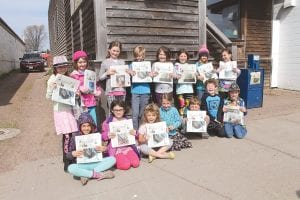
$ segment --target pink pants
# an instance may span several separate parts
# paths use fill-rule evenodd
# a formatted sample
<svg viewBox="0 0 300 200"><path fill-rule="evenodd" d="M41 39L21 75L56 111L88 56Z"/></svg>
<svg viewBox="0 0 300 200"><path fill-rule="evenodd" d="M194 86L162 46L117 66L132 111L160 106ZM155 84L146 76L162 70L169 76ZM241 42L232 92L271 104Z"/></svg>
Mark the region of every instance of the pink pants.
<svg viewBox="0 0 300 200"><path fill-rule="evenodd" d="M129 150L126 155L125 155L121 153L115 155L116 161L116 165L117 169L124 170L128 170L131 166L135 168L139 166L140 160L139 162L139 157L137 155L134 151L135 150Z"/></svg>

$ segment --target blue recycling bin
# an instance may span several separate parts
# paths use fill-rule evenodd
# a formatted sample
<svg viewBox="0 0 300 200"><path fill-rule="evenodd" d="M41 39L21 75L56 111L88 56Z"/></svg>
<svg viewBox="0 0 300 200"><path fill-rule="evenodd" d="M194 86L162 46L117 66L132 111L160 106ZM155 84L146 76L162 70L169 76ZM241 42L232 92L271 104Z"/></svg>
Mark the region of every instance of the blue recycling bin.
<svg viewBox="0 0 300 200"><path fill-rule="evenodd" d="M262 107L263 101L264 78L264 69L260 69L259 66L259 57L251 55L252 56L248 56L248 69L241 69L241 73L237 80L237 84L239 85L240 89L240 97L244 99L246 106L247 109Z"/></svg>

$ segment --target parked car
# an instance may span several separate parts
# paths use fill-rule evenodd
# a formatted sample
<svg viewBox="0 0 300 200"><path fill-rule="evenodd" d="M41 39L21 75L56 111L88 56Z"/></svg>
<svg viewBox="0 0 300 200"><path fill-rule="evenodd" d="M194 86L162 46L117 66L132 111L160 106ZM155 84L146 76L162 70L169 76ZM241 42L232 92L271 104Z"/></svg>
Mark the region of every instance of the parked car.
<svg viewBox="0 0 300 200"><path fill-rule="evenodd" d="M20 57L20 68L21 72L27 72L31 71L36 70L43 72L44 70L45 64L44 66L45 61L41 56L41 54L39 53L25 53L21 59Z"/></svg>

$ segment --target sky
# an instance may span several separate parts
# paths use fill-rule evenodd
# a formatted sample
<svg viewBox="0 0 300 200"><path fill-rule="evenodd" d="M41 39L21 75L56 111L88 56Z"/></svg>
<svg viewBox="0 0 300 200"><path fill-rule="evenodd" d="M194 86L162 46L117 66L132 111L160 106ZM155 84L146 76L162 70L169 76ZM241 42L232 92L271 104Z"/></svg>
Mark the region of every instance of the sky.
<svg viewBox="0 0 300 200"><path fill-rule="evenodd" d="M27 26L34 25L44 25L47 35L47 39L43 45L44 49L49 49L48 30L48 12L49 0L8 0L10 1L4 0L0 0L0 16L13 31L22 39L23 37L23 33Z"/></svg>

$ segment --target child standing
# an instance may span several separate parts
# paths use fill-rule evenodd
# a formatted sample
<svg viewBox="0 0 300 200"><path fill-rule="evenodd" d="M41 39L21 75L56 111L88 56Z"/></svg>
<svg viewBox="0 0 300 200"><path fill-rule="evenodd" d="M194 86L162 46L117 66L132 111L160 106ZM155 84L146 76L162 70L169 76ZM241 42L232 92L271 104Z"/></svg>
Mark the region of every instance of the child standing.
<svg viewBox="0 0 300 200"><path fill-rule="evenodd" d="M116 159L116 167L119 169L124 170L128 170L131 166L135 168L139 166L140 161L139 160L139 155L136 146L134 145L113 148L111 143L111 139L115 137L115 133L111 133L109 130L109 123L112 122L118 121L125 120L125 115L127 111L126 106L124 101L114 100L111 104L110 108L111 116L110 116L103 122L102 127L102 140L108 142L108 152L109 156L114 156ZM131 134L136 136L137 138L136 132L137 131L133 130L132 129Z"/></svg>
<svg viewBox="0 0 300 200"><path fill-rule="evenodd" d="M131 102L132 114L133 126L135 130L137 130L139 126L141 117L146 106L149 102L150 96L150 84L148 83L132 83L131 89L132 97ZM145 55L145 48L142 46L136 46L133 51L134 61L135 62L140 62L144 61ZM130 72L132 76L136 74L135 70ZM132 65L130 65L129 68L132 69Z"/></svg>
<svg viewBox="0 0 300 200"><path fill-rule="evenodd" d="M228 92L231 85L231 84L236 82L236 78L235 80L230 79L219 79L219 92L220 96L224 99L228 97ZM222 59L224 63L231 64L232 66L232 72L236 73L236 77L238 77L239 76L241 72L239 68L236 67L238 66L233 65L232 58L232 53L230 49L223 49L221 55L222 55ZM223 68L220 63L219 65L219 68L217 70L218 74L222 69L223 71ZM219 62L221 63L222 61Z"/></svg>
<svg viewBox="0 0 300 200"><path fill-rule="evenodd" d="M157 50L156 55L156 57L157 59L155 63L153 63L152 68L152 76L157 76L158 74L157 68L160 63L167 63L171 65L172 67L172 73L168 74L169 78L172 78L173 80L173 72L174 68L172 62L170 61L171 59L171 54L170 49L164 46L162 46ZM154 85L155 97L155 101L160 107L161 105L161 98L163 94L168 94L172 95L173 93L173 84L171 83L155 83Z"/></svg>
<svg viewBox="0 0 300 200"><path fill-rule="evenodd" d="M202 45L200 49L199 50L199 55L197 63L196 61L197 76L196 89L196 93L198 97L198 98L200 101L205 91L205 84L204 86L205 75L199 72L203 71L203 68L204 64L208 64L209 51L206 46L207 45ZM212 73L216 70L214 70L210 73Z"/></svg>
<svg viewBox="0 0 300 200"><path fill-rule="evenodd" d="M69 141L73 132L77 132L78 131L76 119L75 118L72 111L72 106L70 105L65 104L53 101L54 121L56 131L57 135L63 134L62 141L63 157L64 167L64 171L67 171L67 168L69 164L68 160L66 158L66 154L68 151ZM68 76L68 68L70 64L67 59L66 56L54 56L53 61L53 73L50 77L47 83L47 89L46 96L47 100L52 98L53 91L56 87L56 74L60 74Z"/></svg>
<svg viewBox="0 0 300 200"><path fill-rule="evenodd" d="M184 113L184 108L188 106L190 98L192 97L194 92L192 83L187 83L181 84L177 83L176 86L176 91L179 108L179 113L182 117ZM178 51L177 56L178 56L177 61L174 66L176 75L176 79L180 79L183 73L183 69L188 65L189 56L188 52L184 49L182 49Z"/></svg>
<svg viewBox="0 0 300 200"><path fill-rule="evenodd" d="M74 70L70 76L75 79L80 81L79 89L80 95L81 100L83 104L82 106L88 109L89 114L91 115L96 125L98 124L96 112L96 106L97 102L95 97L99 97L101 95L101 91L99 87L96 87L96 91L89 91L84 85L84 73L85 71L88 67L88 57L85 51L77 51L73 54Z"/></svg>
<svg viewBox="0 0 300 200"><path fill-rule="evenodd" d="M200 111L200 106L201 104L198 98L199 97L193 97L190 99L190 103L189 106L185 109L183 121L183 132L184 134L188 133L186 131L187 120L186 115L187 117L187 112L188 110L193 111ZM201 133L202 138L207 139L209 138L209 134L208 136L207 132L203 132L205 133ZM204 119L207 125L208 123L209 125L210 120L208 115L206 115Z"/></svg>
<svg viewBox="0 0 300 200"><path fill-rule="evenodd" d="M139 135L138 139L140 146L140 150L144 155L148 155L149 156L148 160L150 164L154 159L159 158L174 159L176 155L172 152L167 153L167 151L171 148L172 144L172 140L170 140L170 144L171 145L154 148L153 149L148 147L147 143L148 139L146 125L148 122L149 124L158 122L162 121L160 119L159 108L156 104L152 103L148 105L147 105L144 111L143 119L143 123L140 127L138 133L139 131Z"/></svg>
<svg viewBox="0 0 300 200"><path fill-rule="evenodd" d="M68 160L74 164L69 165L68 170L69 173L80 178L82 185L86 185L86 184L90 178L100 180L114 177L113 171L107 170L115 165L116 161L114 157L104 157L101 162L86 163L82 163L76 164L76 158L83 156L83 151L77 150L76 149L75 137L77 136L91 134L96 130L96 125L93 120L93 119L89 113L82 113L79 117L78 122L79 132L73 133L69 148L67 155ZM104 146L97 146L95 151L101 152L105 152L107 148ZM100 133L98 137L101 137Z"/></svg>
<svg viewBox="0 0 300 200"><path fill-rule="evenodd" d="M172 107L172 95L170 94L164 94L163 93L161 103L162 101L162 105L160 108L160 117L162 121L166 121L167 126L168 130L168 133L170 137L173 141L173 145L171 149L172 150L180 151L183 148L191 148L192 146L191 142L188 141L187 138L180 134L177 130L181 125L182 123L181 118L177 110L173 105Z"/></svg>
<svg viewBox="0 0 300 200"><path fill-rule="evenodd" d="M125 101L126 97L126 90L124 87L120 87L112 88L111 85L111 80L110 76L115 74L117 72L109 67L119 65L125 65L125 64L124 60L119 59L120 54L122 50L122 45L119 41L114 41L109 44L108 51L108 53L105 60L102 62L99 74L99 80L101 81L106 80L106 85L105 94L107 98L108 111L109 109L110 111L110 106L113 100L116 100L114 99Z"/></svg>
<svg viewBox="0 0 300 200"><path fill-rule="evenodd" d="M245 107L245 103L243 99L239 97L240 90L239 86L235 83L232 83L229 89L229 96L224 102L223 113L227 112L230 107L235 106L233 107L238 107L241 112L245 115L247 111ZM247 133L245 126L239 123L224 122L225 133L226 137L230 138L234 136L239 139L240 139L244 138Z"/></svg>
<svg viewBox="0 0 300 200"><path fill-rule="evenodd" d="M223 114L222 110L223 106L224 103L222 98L217 94L218 83L216 79L210 79L206 81L206 92L203 96L201 100L201 105L200 109L206 111L210 119L210 121L207 127L208 134L211 135L216 135L220 137L224 137L224 129L222 124L223 120Z"/></svg>

